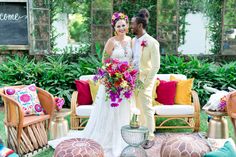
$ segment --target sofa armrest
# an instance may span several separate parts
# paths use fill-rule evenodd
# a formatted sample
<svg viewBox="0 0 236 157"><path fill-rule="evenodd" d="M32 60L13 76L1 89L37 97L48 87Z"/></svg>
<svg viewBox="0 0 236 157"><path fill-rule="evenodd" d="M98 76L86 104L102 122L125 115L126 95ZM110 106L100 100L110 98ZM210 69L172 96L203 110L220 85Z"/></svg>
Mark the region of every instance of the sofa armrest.
<svg viewBox="0 0 236 157"><path fill-rule="evenodd" d="M192 90L191 92L193 101L194 109L195 126L194 132L195 131L199 131L200 123L200 104L198 94L196 91Z"/></svg>
<svg viewBox="0 0 236 157"><path fill-rule="evenodd" d="M191 93L194 107L195 112L200 112L200 104L198 94L196 91L192 90Z"/></svg>
<svg viewBox="0 0 236 157"><path fill-rule="evenodd" d="M77 98L78 96L78 92L76 91L74 91L71 98L71 113L72 115L76 115L77 99L78 100Z"/></svg>

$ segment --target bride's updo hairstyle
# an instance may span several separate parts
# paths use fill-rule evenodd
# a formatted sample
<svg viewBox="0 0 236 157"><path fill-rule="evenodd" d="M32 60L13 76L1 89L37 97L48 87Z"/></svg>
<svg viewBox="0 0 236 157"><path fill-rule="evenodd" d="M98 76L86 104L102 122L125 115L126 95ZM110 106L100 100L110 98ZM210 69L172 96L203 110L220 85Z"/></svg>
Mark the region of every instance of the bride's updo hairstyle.
<svg viewBox="0 0 236 157"><path fill-rule="evenodd" d="M136 19L137 24L143 23L142 24L144 29L146 29L150 15L148 10L146 9L141 9L135 17Z"/></svg>

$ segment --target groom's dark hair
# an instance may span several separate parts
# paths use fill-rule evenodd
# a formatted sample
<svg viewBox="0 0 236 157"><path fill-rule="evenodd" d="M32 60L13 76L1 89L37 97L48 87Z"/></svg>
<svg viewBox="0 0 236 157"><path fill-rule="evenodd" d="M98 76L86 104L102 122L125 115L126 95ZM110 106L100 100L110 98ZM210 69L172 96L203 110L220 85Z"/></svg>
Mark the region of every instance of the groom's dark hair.
<svg viewBox="0 0 236 157"><path fill-rule="evenodd" d="M136 16L135 16L137 24L143 23L142 24L144 29L146 29L148 22L149 17L150 15L148 10L144 8L145 9L140 9L140 10Z"/></svg>

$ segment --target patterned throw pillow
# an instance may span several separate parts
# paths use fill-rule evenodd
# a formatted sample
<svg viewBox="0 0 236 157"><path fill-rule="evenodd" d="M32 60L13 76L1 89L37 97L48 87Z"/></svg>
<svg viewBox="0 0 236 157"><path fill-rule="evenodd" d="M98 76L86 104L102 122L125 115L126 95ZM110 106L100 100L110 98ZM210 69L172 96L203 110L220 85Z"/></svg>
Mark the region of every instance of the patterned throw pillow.
<svg viewBox="0 0 236 157"><path fill-rule="evenodd" d="M21 88L16 88L6 87L5 90L5 94L9 96L18 102L22 107L25 116L32 115L36 115L43 114L43 109L38 98L38 96L36 90L36 86L33 84L30 85L25 87L20 89Z"/></svg>

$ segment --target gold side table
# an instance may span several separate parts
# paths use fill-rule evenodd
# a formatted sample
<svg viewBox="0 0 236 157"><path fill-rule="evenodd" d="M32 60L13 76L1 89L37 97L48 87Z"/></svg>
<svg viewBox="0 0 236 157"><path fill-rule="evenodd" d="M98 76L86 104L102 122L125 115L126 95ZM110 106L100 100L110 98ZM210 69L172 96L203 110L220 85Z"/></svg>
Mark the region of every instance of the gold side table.
<svg viewBox="0 0 236 157"><path fill-rule="evenodd" d="M226 119L225 116L227 116L227 112L220 112L205 110L205 111L208 115L212 116L212 117L209 122L208 125L208 132L207 134L208 138L220 139L224 139L229 138L228 124Z"/></svg>
<svg viewBox="0 0 236 157"><path fill-rule="evenodd" d="M72 112L71 111L70 109L66 109L64 108L60 111L55 111L54 114L51 124L50 129L50 137L51 141L53 139L59 138L64 136L68 133L69 129L67 120L63 119Z"/></svg>

